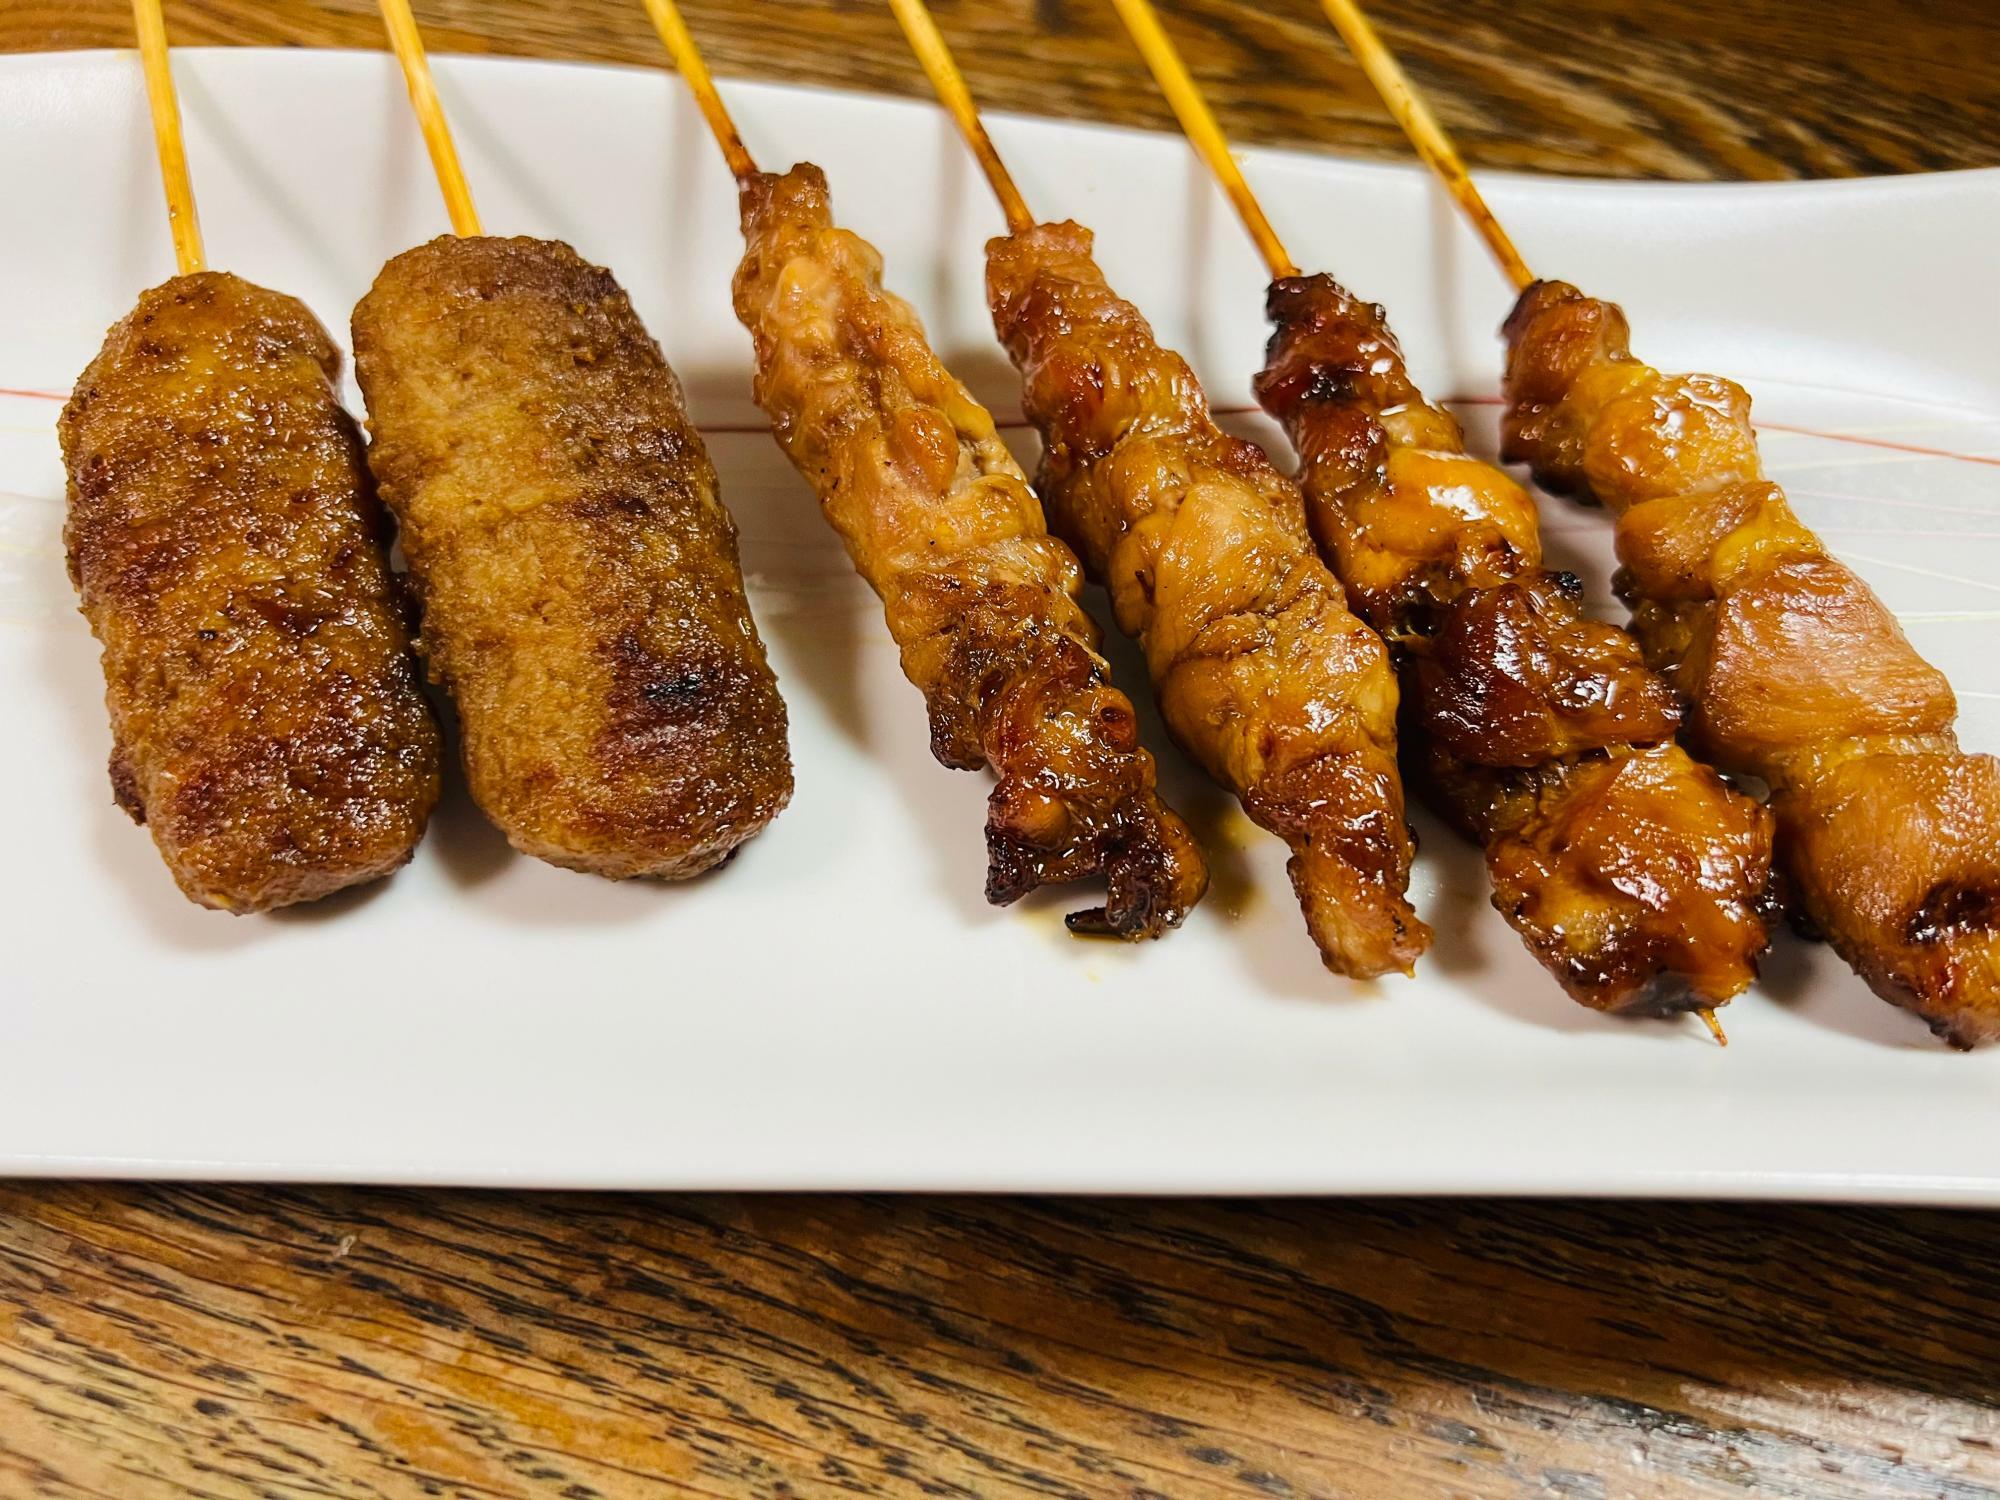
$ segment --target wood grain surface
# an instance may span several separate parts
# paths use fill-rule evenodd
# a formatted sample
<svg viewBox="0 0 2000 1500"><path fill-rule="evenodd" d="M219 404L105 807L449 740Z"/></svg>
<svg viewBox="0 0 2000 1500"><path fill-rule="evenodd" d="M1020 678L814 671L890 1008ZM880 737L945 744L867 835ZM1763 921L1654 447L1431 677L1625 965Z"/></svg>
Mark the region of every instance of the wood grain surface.
<svg viewBox="0 0 2000 1500"><path fill-rule="evenodd" d="M606 1198L289 1189L0 1188L0 1494L620 1497L661 1491L709 1495L1390 1496L1658 1496L1967 1497L1999 1494L2000 1236L1990 1215L1641 1204L1211 1203L803 1198Z"/></svg>
<svg viewBox="0 0 2000 1500"><path fill-rule="evenodd" d="M1913 171L2000 164L2000 4L1993 0L1690 0L1655 6L1620 0L1382 0L1372 11L1476 166L1651 177L1782 177ZM1163 11L1228 129L1241 140L1402 157L1404 145L1312 0L1163 0ZM934 0L980 100L988 106L1173 129L1173 122L1105 0ZM882 0L682 0L716 72L930 96ZM432 48L659 65L663 56L637 0L421 0L415 6ZM166 0L169 34L180 44L382 45L373 0ZM0 49L130 45L131 23L126 0L0 0Z"/></svg>
<svg viewBox="0 0 2000 1500"><path fill-rule="evenodd" d="M0 1183L0 1500L28 1497L883 1495L1507 1497L2000 1497L2000 1217L1986 1214L1669 1204L1186 1202L704 1197L640 1198ZM2000 7L1991 0L1625 4L1618 0L1379 0L1377 15L1478 165L1668 177L1815 175L2000 165ZM1168 19L1239 138L1400 156L1403 148L1308 0L1169 0ZM995 106L1167 127L1170 121L1101 0L938 0L982 97ZM920 93L921 78L875 0L686 0L691 21L723 73ZM634 0L420 0L435 48L653 64L658 54ZM168 0L169 27L181 42L379 46L370 0ZM0 50L128 44L124 0L0 0Z"/></svg>

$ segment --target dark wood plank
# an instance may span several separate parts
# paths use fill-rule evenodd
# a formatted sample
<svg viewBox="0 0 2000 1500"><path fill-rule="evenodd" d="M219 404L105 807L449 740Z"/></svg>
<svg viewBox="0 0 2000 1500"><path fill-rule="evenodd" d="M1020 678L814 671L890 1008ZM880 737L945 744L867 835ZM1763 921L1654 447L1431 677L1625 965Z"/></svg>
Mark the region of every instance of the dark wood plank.
<svg viewBox="0 0 2000 1500"><path fill-rule="evenodd" d="M2000 164L2000 8L1985 0L1693 0L1643 7L1616 0L1382 0L1374 12L1477 165L1629 176L1754 178L1910 171ZM1169 19L1229 129L1240 139L1401 157L1404 147L1312 0L1165 0ZM937 12L988 106L1171 128L1172 122L1105 0L937 0ZM718 72L921 95L924 82L880 0L687 0L686 9ZM662 56L636 0L420 0L416 8L434 48L656 65ZM371 0L167 0L170 33L177 42L379 46L381 33ZM0 49L128 45L132 29L125 0L10 0L0 11Z"/></svg>
<svg viewBox="0 0 2000 1500"><path fill-rule="evenodd" d="M322 1190L17 1187L0 1189L0 1494L629 1496L652 1482L712 1495L1635 1496L1792 1496L1828 1500L2000 1495L2000 1320L1989 1292L2000 1275L2000 1221L1989 1215L1643 1204L1208 1203L841 1198L618 1198Z"/></svg>

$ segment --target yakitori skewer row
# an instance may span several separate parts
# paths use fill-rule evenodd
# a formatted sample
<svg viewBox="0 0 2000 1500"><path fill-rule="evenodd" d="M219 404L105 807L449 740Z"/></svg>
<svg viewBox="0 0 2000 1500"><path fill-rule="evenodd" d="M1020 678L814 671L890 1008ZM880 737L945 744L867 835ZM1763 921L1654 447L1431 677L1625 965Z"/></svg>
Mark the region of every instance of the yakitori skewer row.
<svg viewBox="0 0 2000 1500"><path fill-rule="evenodd" d="M1457 420L1415 386L1382 308L1359 300L1327 275L1300 276L1229 151L1223 135L1148 0L1113 0L1190 138L1240 211L1272 274L1266 308L1275 326L1256 393L1293 439L1315 539L1361 614L1388 641L1404 684L1404 762L1444 814L1484 847L1496 905L1547 969L1580 1003L1616 1011L1699 1010L1704 1016L1749 985L1767 940L1763 915L1772 858L1769 815L1675 743L1681 705L1622 630L1583 617L1576 579L1545 569L1534 503L1512 478L1469 454Z"/></svg>
<svg viewBox="0 0 2000 1500"><path fill-rule="evenodd" d="M1397 686L1381 639L1350 611L1340 585L1314 551L1300 494L1256 446L1222 432L1187 362L1160 346L1139 310L1116 295L1091 257L1092 236L1076 223L1034 223L980 125L968 91L922 0L891 0L897 17L1004 206L1009 233L988 246L987 291L998 333L1023 377L1024 408L1044 439L1038 486L1055 527L1106 583L1119 626L1142 644L1165 721L1187 751L1240 799L1249 816L1291 846L1290 872L1312 935L1328 968L1359 978L1410 969L1431 938L1405 896L1413 851L1395 753Z"/></svg>
<svg viewBox="0 0 2000 1500"><path fill-rule="evenodd" d="M1070 919L1076 930L1151 937L1180 922L1205 889L1203 857L1170 807L1078 599L1081 554L1143 652L1166 723L1184 748L1291 849L1291 878L1327 967L1360 978L1412 967L1431 935L1406 898L1412 853L1396 751L1400 708L1411 774L1485 850L1499 909L1574 998L1605 1010L1712 1009L1748 985L1765 942L1773 848L1803 913L1876 989L1963 1046L2000 1034L2000 762L1958 749L1953 696L1871 592L1798 521L1762 470L1742 388L1711 376L1666 376L1632 358L1618 308L1534 275L1355 0L1321 0L1387 103L1522 294L1509 321L1504 455L1612 510L1634 638L1582 616L1575 580L1544 567L1533 502L1414 383L1381 309L1294 265L1147 0L1112 0L1268 265L1274 334L1257 393L1300 450L1302 491L1254 445L1222 432L1192 371L1108 285L1082 227L1034 220L922 0L889 1L999 199L1008 231L988 246L987 295L1043 443L1038 500L986 412L938 358L868 244L835 224L819 169L757 170L672 0L644 0L737 179L745 244L734 301L757 351L756 399L883 609L945 765L995 772L986 829L990 899L1101 874L1105 902ZM438 793L438 733L414 677L412 648L456 704L472 796L520 849L608 876L689 876L725 858L783 808L792 788L785 713L745 598L733 526L674 376L613 277L556 241L484 237L407 0L379 0L455 232L392 259L354 314L355 359L375 438L366 454L334 395L339 356L301 304L205 267L158 0L133 0L179 272L113 330L62 416L71 570L104 652L115 789L195 901L245 912L312 898L385 873L408 859ZM412 642L373 486L396 517L423 623ZM1771 789L1769 811L1689 756Z"/></svg>
<svg viewBox="0 0 2000 1500"><path fill-rule="evenodd" d="M1876 594L1799 520L1761 466L1747 392L1720 376L1664 374L1631 356L1624 313L1564 282L1536 280L1394 59L1353 0L1322 1L1394 117L1437 171L1521 295L1504 328L1508 346L1502 456L1527 463L1543 486L1602 504L1614 517L1621 586L1649 660L1692 704L1687 739L1718 766L1768 784L1778 829L1777 851L1804 916L1883 998L1916 1012L1942 1037L1965 1047L2000 1036L2000 761L1958 747L1955 698L1945 677L1920 657Z"/></svg>
<svg viewBox="0 0 2000 1500"><path fill-rule="evenodd" d="M1096 628L1076 601L1081 575L1074 555L1047 531L1040 506L986 411L936 356L913 309L883 289L881 256L866 241L834 224L825 176L809 163L780 174L757 171L672 0L646 0L663 42L692 91L738 183L745 252L733 284L736 312L753 336L757 364L754 391L779 444L811 487L857 570L879 596L906 675L926 696L933 754L946 766L995 772L986 825L988 899L1008 903L1041 885L1103 874L1104 905L1070 916L1072 930L1147 938L1179 923L1205 890L1206 865L1182 821L1156 795L1154 761L1139 741L1136 716L1096 649Z"/></svg>
<svg viewBox="0 0 2000 1500"><path fill-rule="evenodd" d="M356 431L336 399L339 353L301 302L206 267L158 0L133 0L179 275L143 293L80 378L58 426L70 484L65 534L71 575L100 646L113 743L109 772L116 801L151 833L174 878L191 901L233 912L254 912L313 899L387 873L408 861L439 793L439 736L409 658L409 630L389 573L387 528L377 506Z"/></svg>

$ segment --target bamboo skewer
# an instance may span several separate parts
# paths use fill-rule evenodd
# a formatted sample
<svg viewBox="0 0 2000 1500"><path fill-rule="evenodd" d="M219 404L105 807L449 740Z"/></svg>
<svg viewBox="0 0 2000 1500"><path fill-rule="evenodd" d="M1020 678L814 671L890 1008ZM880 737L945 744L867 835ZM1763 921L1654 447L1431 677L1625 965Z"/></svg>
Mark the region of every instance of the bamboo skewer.
<svg viewBox="0 0 2000 1500"><path fill-rule="evenodd" d="M758 170L720 96L712 76L674 0L642 0L655 28L673 63L690 88L733 176L740 182Z"/></svg>
<svg viewBox="0 0 2000 1500"><path fill-rule="evenodd" d="M178 273L186 276L206 269L203 240L186 155L160 0L131 0Z"/></svg>
<svg viewBox="0 0 2000 1500"><path fill-rule="evenodd" d="M1322 9L1345 41L1360 67L1420 157L1440 178L1517 291L1525 289L1537 279L1473 181L1454 144L1415 89L1395 57L1354 0L1321 0Z"/></svg>
<svg viewBox="0 0 2000 1500"><path fill-rule="evenodd" d="M482 228L430 71L421 35L407 0L378 0L379 8L404 77L410 101L419 124L448 213L453 232L460 236L480 236Z"/></svg>
<svg viewBox="0 0 2000 1500"><path fill-rule="evenodd" d="M890 5L934 89L961 132L1001 206L1010 233L1019 233L1033 227L1036 222L981 122L976 104L947 44L923 0L890 0Z"/></svg>
<svg viewBox="0 0 2000 1500"><path fill-rule="evenodd" d="M1266 263L1273 280L1295 277L1300 274L1244 177L1225 136L1178 51L1166 33L1150 0L1111 0L1192 146L1218 181Z"/></svg>

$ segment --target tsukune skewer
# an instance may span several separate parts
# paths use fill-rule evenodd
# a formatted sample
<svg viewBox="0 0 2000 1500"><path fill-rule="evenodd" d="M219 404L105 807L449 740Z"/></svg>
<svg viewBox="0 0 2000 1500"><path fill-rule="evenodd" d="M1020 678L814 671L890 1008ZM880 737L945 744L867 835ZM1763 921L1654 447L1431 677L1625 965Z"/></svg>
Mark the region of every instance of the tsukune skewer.
<svg viewBox="0 0 2000 1500"><path fill-rule="evenodd" d="M407 622L389 572L387 528L376 504L354 427L337 402L338 352L317 319L297 300L207 268L159 0L133 0L178 276L143 293L133 311L112 328L60 417L59 434L69 480L65 537L71 576L100 645L113 742L109 770L115 801L148 829L181 890L196 904L244 914L310 900L387 874L410 859L438 795L438 733L414 675Z"/></svg>
<svg viewBox="0 0 2000 1500"><path fill-rule="evenodd" d="M353 314L354 354L373 434L368 459L398 526L422 612L420 651L457 707L465 769L473 799L517 848L562 866L612 877L686 878L719 864L772 820L792 795L786 712L746 602L734 525L677 380L613 276L556 240L484 236L406 0L380 2L455 232L392 258Z"/></svg>

